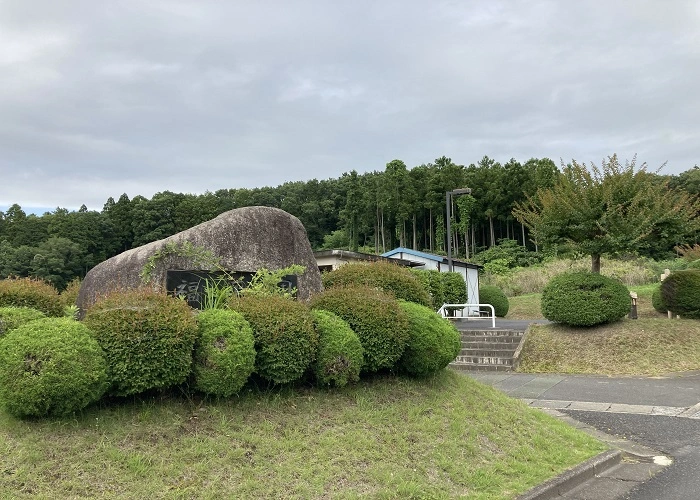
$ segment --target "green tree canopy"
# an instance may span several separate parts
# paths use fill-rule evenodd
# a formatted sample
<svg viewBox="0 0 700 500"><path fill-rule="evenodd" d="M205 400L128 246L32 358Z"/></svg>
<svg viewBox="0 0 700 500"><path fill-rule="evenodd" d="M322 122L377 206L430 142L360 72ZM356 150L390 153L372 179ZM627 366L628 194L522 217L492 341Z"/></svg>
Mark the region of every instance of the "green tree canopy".
<svg viewBox="0 0 700 500"><path fill-rule="evenodd" d="M659 182L658 176L648 172L645 163L636 168L636 158L622 166L614 154L599 167L593 164L589 166L572 161L570 165L562 166L562 174L551 188L540 188L535 197L529 197L525 203L517 203L513 213L516 218L527 226L538 239L547 243L568 242L592 258L592 272L600 272L600 255L626 252L637 252L664 241L667 247L679 242L685 242L700 226L699 201L686 192L669 189L667 182Z"/></svg>

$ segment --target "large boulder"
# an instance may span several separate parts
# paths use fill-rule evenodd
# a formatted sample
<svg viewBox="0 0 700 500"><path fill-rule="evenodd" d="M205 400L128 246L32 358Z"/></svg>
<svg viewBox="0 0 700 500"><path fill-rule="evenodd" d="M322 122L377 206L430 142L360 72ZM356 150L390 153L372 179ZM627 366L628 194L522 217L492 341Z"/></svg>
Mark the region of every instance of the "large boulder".
<svg viewBox="0 0 700 500"><path fill-rule="evenodd" d="M89 271L83 281L76 304L83 313L100 297L114 290L133 289L146 285L158 290L164 290L166 286L166 271L171 270L215 270L217 264L212 264L212 255L226 271L252 273L263 267L275 271L297 263L307 270L297 278L297 297L303 301L322 289L320 274L304 227L297 218L282 210L268 207L255 206L231 210L211 220L169 237L122 253L103 262Z"/></svg>

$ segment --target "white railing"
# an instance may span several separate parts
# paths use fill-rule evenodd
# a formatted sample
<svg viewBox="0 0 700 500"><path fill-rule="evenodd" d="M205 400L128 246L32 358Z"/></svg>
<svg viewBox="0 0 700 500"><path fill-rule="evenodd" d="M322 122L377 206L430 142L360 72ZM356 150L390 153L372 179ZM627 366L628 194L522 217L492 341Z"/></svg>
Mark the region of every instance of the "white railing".
<svg viewBox="0 0 700 500"><path fill-rule="evenodd" d="M437 312L439 314L444 318L453 317L448 315L449 309L451 309L456 313L458 308L461 315L460 317L468 320L471 319L491 319L492 323L492 328L495 328L495 308L490 304L450 304L444 303ZM492 311L490 316L480 316L480 312L478 316L470 316L469 313L464 317L464 309L468 311L475 306L479 312L483 308L488 308Z"/></svg>

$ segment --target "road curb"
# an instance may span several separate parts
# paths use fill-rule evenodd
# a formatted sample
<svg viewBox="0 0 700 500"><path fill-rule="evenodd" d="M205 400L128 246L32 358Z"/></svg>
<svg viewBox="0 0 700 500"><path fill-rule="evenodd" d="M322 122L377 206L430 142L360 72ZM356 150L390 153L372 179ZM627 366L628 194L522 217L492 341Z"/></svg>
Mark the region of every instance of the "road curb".
<svg viewBox="0 0 700 500"><path fill-rule="evenodd" d="M517 500L545 500L554 499L571 490L586 481L617 465L621 462L623 455L621 450L616 449L604 452L566 471L558 476L543 483L535 487L523 494L517 497Z"/></svg>

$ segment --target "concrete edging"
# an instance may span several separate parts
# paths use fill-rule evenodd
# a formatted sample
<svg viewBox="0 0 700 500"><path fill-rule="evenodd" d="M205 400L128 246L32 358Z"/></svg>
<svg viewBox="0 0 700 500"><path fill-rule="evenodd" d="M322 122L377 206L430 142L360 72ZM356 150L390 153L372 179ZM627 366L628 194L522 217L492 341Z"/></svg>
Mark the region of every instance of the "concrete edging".
<svg viewBox="0 0 700 500"><path fill-rule="evenodd" d="M545 500L554 499L559 497L585 481L620 463L624 453L620 450L615 449L606 451L568 470L556 477L536 486L523 494L517 497L517 500Z"/></svg>

